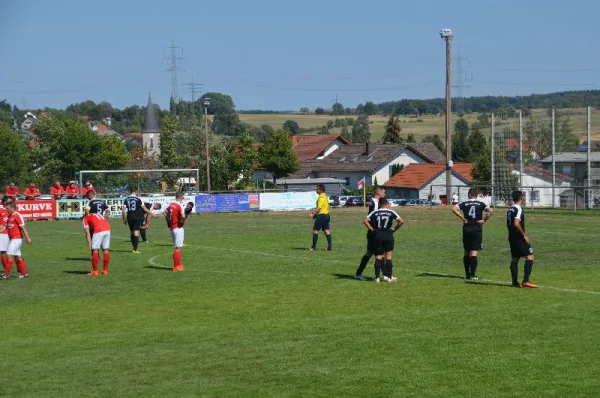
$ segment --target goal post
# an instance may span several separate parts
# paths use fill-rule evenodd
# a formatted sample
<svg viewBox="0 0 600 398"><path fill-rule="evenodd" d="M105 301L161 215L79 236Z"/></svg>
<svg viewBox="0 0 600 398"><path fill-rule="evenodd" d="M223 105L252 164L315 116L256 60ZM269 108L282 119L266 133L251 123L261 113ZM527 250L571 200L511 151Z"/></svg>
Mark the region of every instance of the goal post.
<svg viewBox="0 0 600 398"><path fill-rule="evenodd" d="M165 173L177 173L177 181L180 187L183 185L193 185L196 192L200 191L199 190L200 173L198 168L193 168L191 169L141 169L133 170L129 169L123 170L82 170L78 172L78 178L79 186L82 187L85 180L84 176L96 174L147 174L154 173L162 175ZM195 180L189 177L195 174ZM182 173L187 177L180 177Z"/></svg>

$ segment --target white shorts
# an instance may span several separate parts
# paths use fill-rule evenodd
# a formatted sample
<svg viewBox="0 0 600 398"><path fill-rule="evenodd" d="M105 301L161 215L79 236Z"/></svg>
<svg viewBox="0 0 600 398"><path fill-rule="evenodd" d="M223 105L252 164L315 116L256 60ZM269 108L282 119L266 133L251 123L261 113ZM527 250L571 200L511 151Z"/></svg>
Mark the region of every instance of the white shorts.
<svg viewBox="0 0 600 398"><path fill-rule="evenodd" d="M92 250L108 250L110 246L110 231L104 231L102 232L94 233L92 237L92 243L91 241Z"/></svg>
<svg viewBox="0 0 600 398"><path fill-rule="evenodd" d="M9 244L7 250L7 254L11 256L21 256L21 248L23 240L24 239L10 239Z"/></svg>
<svg viewBox="0 0 600 398"><path fill-rule="evenodd" d="M0 252L6 252L8 248L10 240L8 236L8 234L0 234Z"/></svg>
<svg viewBox="0 0 600 398"><path fill-rule="evenodd" d="M174 246L177 248L179 248L183 247L184 239L184 229L182 228L177 228L170 230L170 231Z"/></svg>

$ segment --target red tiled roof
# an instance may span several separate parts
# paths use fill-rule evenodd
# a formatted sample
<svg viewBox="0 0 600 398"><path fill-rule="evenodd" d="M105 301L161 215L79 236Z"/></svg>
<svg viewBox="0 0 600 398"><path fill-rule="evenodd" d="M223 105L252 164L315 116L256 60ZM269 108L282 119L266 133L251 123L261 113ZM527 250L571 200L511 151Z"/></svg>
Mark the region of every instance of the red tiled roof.
<svg viewBox="0 0 600 398"><path fill-rule="evenodd" d="M506 142L507 148L510 150L518 150L519 148L519 140L515 139L508 139ZM523 150L527 151L528 150L530 149L530 145L526 142L524 140L523 145Z"/></svg>
<svg viewBox="0 0 600 398"><path fill-rule="evenodd" d="M385 187L396 188L402 188L421 189L437 176L445 170L445 164L409 164L409 165L389 179L384 185ZM454 163L452 172L468 182L472 181L471 173L473 166L469 163Z"/></svg>
<svg viewBox="0 0 600 398"><path fill-rule="evenodd" d="M99 123L95 125L95 126L99 132L104 132L109 131L109 128L105 125L101 123Z"/></svg>
<svg viewBox="0 0 600 398"><path fill-rule="evenodd" d="M330 144L337 140L341 141L343 144L347 145L350 143L340 135L295 135L291 136L292 144L293 145L292 149L296 154L299 161L312 160L320 156Z"/></svg>
<svg viewBox="0 0 600 398"><path fill-rule="evenodd" d="M523 175L529 175L536 178L543 180L547 182L552 182L552 175L551 171L550 171L538 166L524 166L523 171ZM574 179L570 176L559 173L555 173L555 180L559 182L572 182ZM511 164L512 171L520 171L518 164Z"/></svg>

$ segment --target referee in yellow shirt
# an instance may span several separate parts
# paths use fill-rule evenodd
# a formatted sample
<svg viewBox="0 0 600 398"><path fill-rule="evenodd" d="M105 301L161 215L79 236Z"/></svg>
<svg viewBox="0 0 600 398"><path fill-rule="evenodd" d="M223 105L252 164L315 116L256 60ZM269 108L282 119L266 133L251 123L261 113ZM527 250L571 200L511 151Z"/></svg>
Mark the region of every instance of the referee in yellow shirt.
<svg viewBox="0 0 600 398"><path fill-rule="evenodd" d="M316 191L318 195L317 207L311 211L310 215L314 220L312 246L306 250L312 251L316 250L319 231L323 230L326 236L328 246L326 251L332 251L332 242L330 230L329 200L329 199L325 192L325 187L323 184L319 184Z"/></svg>

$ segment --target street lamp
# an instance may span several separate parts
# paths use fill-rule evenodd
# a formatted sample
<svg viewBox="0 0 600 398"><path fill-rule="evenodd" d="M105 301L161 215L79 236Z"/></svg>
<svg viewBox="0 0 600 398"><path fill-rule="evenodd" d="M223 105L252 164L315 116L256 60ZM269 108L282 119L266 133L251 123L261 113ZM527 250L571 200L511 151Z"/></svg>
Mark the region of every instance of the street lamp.
<svg viewBox="0 0 600 398"><path fill-rule="evenodd" d="M450 201L452 194L452 169L453 165L452 156L452 135L451 112L451 53L452 41L454 36L452 30L447 28L440 31L440 36L446 43L446 118L445 122L446 124L445 128L446 138L446 156L447 160L446 171L446 203L450 205Z"/></svg>
<svg viewBox="0 0 600 398"><path fill-rule="evenodd" d="M207 113L208 108L210 105L210 98L206 97L203 101L204 111L204 123L205 133L206 153L207 185L207 190L210 194L211 190L210 169L210 156L209 137Z"/></svg>

